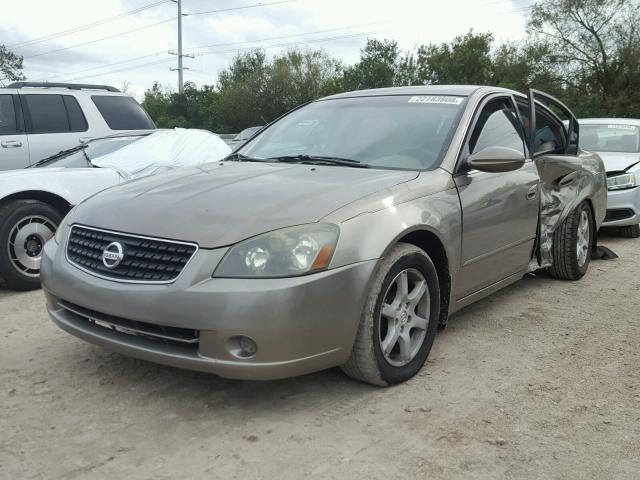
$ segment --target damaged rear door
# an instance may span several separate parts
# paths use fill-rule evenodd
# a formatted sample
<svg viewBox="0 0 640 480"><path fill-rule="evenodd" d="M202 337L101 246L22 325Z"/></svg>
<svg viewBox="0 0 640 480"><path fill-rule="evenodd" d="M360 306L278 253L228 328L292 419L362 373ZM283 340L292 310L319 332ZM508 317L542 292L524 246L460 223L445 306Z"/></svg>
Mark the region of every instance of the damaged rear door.
<svg viewBox="0 0 640 480"><path fill-rule="evenodd" d="M579 133L579 124L574 114L561 102L552 96L530 88L527 100L519 99L518 104L527 136L528 146L540 177L540 215L538 227L538 239L530 267L530 270L551 266L552 260L553 234L558 227L576 207L586 199L593 197L598 188L597 182L601 162L593 159L591 155L581 155L578 147ZM594 217L598 218L600 207L595 205ZM562 120L566 121L566 127Z"/></svg>

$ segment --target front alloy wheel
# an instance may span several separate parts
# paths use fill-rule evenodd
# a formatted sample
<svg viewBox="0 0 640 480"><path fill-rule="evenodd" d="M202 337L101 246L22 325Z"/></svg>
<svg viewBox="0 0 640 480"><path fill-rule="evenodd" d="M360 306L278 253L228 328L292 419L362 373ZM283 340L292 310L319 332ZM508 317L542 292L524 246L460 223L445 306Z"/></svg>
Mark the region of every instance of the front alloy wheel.
<svg viewBox="0 0 640 480"><path fill-rule="evenodd" d="M350 358L341 368L351 377L375 385L386 386L396 384L410 379L422 368L431 349L439 321L440 309L440 294L437 271L429 256L422 249L410 244L398 243L381 259L371 280L369 293L365 303Z"/></svg>
<svg viewBox="0 0 640 480"><path fill-rule="evenodd" d="M388 363L397 367L406 365L417 355L424 340L429 320L429 299L427 281L421 272L413 268L409 268L401 271L390 284L385 295L380 314L380 330L379 339L382 352Z"/></svg>

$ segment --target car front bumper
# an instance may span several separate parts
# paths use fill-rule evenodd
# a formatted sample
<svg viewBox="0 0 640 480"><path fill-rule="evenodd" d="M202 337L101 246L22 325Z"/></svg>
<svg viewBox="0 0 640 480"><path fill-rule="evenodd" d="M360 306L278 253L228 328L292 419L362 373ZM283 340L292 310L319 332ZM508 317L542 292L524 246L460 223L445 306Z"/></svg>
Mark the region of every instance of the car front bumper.
<svg viewBox="0 0 640 480"><path fill-rule="evenodd" d="M67 261L62 247L51 241L45 245L41 270L41 278L50 317L62 329L87 341L133 357L181 368L210 372L226 378L261 380L291 377L339 365L346 362L350 354L365 299L369 279L376 264L375 259L315 274L293 278L265 279L234 279L210 278L225 249L199 251L174 283L167 285L127 284L98 278L78 269ZM170 330L192 329L197 332L197 343L184 344L149 335L136 333L137 325ZM256 355L245 360L234 355L231 339L238 336L248 336L257 343ZM127 321L126 328L106 328L104 321Z"/></svg>
<svg viewBox="0 0 640 480"><path fill-rule="evenodd" d="M628 189L608 191L607 202L607 214L601 227L612 227L634 225L640 223L640 187L637 187Z"/></svg>

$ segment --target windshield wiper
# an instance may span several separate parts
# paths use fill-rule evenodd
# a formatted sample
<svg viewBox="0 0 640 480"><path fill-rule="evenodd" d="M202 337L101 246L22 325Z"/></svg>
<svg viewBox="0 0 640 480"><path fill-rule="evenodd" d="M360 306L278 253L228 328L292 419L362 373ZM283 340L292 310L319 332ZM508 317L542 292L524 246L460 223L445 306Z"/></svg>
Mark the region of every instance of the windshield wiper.
<svg viewBox="0 0 640 480"><path fill-rule="evenodd" d="M78 145L78 146L65 150L59 152L49 157L43 159L39 161L34 164L25 168L31 168L40 166L51 162L69 155L75 152L80 150L84 150L88 145ZM86 157L86 152L85 155Z"/></svg>
<svg viewBox="0 0 640 480"><path fill-rule="evenodd" d="M298 155L292 155L269 158L268 160L274 160L279 162L296 163L305 163L318 164L337 165L358 168L369 168L369 164L364 164L356 160L345 158L329 156L322 156L302 154Z"/></svg>
<svg viewBox="0 0 640 480"><path fill-rule="evenodd" d="M232 153L223 159L222 161L233 161L256 162L266 162L270 160L266 159L263 159L251 157L245 155L240 153L234 152L236 153Z"/></svg>

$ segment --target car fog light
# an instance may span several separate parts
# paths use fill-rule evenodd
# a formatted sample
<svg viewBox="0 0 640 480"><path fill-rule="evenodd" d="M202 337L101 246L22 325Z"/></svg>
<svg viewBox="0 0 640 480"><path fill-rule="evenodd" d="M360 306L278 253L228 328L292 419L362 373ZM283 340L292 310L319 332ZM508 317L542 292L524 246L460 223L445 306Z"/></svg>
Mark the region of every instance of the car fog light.
<svg viewBox="0 0 640 480"><path fill-rule="evenodd" d="M229 338L226 343L226 347L230 354L237 358L246 359L253 357L257 352L258 347L256 342L249 337L241 335L235 336Z"/></svg>

